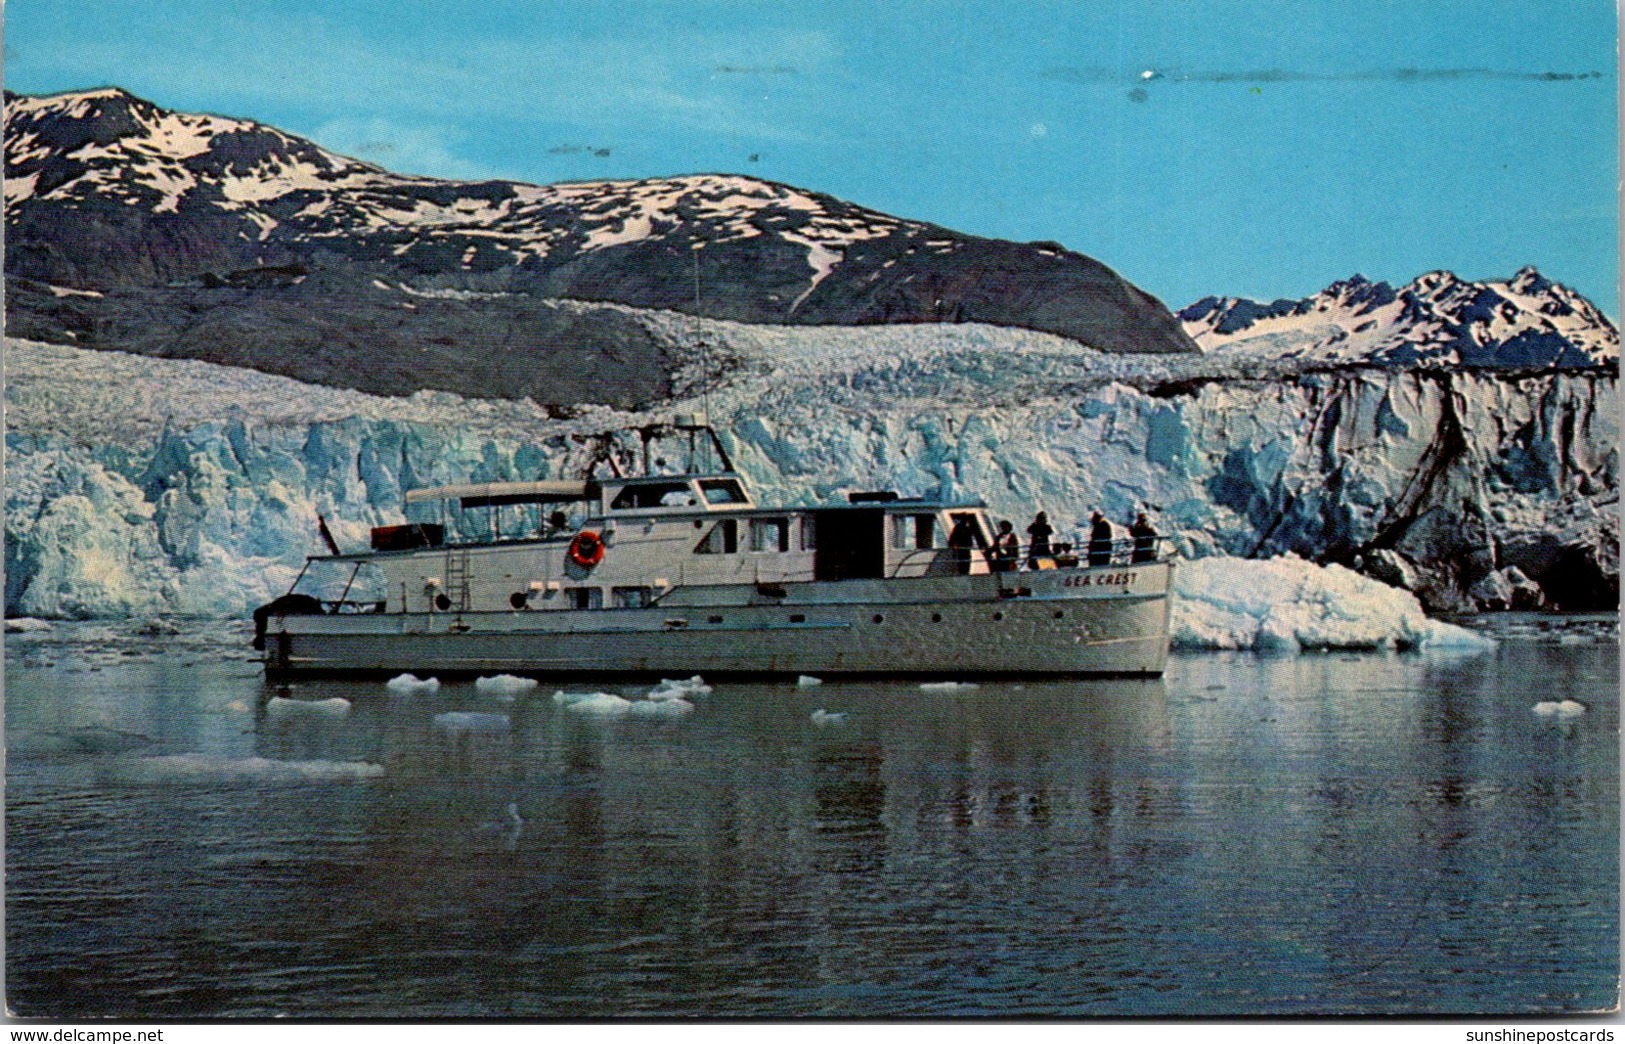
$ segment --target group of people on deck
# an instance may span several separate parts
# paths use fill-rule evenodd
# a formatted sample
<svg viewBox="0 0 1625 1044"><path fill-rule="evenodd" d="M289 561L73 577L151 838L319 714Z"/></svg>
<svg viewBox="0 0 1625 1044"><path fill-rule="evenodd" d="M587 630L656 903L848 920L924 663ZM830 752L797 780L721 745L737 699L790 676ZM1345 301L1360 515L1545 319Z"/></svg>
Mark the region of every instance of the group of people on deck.
<svg viewBox="0 0 1625 1044"><path fill-rule="evenodd" d="M1029 569L1052 567L1060 560L1065 564L1076 564L1070 544L1051 544L1055 532L1045 512L1040 510L1028 528L1027 565ZM1010 521L1001 520L988 553L991 569L996 572L1015 571L1021 559L1021 545ZM1087 551L1088 564L1092 566L1111 564L1116 536L1112 523L1097 509L1091 516L1091 528ZM1158 534L1142 510L1127 528L1133 542L1129 560L1134 563L1155 561Z"/></svg>

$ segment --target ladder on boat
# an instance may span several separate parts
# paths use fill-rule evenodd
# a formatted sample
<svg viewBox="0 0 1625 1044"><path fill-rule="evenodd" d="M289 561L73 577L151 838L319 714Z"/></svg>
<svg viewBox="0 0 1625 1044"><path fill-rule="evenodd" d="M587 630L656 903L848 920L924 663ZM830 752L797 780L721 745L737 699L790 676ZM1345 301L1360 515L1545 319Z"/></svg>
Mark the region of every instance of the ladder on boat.
<svg viewBox="0 0 1625 1044"><path fill-rule="evenodd" d="M464 612L470 610L470 589L468 572L469 562L469 552L467 548L448 548L446 553L445 574L445 592L455 611Z"/></svg>

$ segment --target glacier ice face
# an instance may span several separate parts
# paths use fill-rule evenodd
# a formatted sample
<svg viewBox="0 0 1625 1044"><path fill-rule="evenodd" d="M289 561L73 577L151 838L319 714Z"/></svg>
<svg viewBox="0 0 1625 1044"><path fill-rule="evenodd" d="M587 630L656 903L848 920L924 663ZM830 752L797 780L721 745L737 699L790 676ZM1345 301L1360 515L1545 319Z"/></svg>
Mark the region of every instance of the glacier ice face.
<svg viewBox="0 0 1625 1044"><path fill-rule="evenodd" d="M1299 557L1345 565L1412 588L1429 607L1467 608L1473 587L1514 567L1559 603L1617 598L1618 373L1607 368L1542 373L1300 366L1209 356L1180 361L1100 355L1046 334L978 326L800 329L708 323L687 384L723 373L722 385L673 409L709 406L731 455L764 500L810 505L867 487L986 500L994 514L1019 523L1047 509L1061 539L1077 539L1097 506L1120 525L1142 508L1186 556ZM402 522L401 492L429 484L561 477L588 463L589 435L651 418L590 405L556 416L526 401L470 400L439 392L394 399L307 385L250 371L8 340L7 614L50 618L242 614L284 592L317 544L316 516L324 515L342 548L367 547L370 526ZM693 333L682 320L651 313L648 321Z"/></svg>

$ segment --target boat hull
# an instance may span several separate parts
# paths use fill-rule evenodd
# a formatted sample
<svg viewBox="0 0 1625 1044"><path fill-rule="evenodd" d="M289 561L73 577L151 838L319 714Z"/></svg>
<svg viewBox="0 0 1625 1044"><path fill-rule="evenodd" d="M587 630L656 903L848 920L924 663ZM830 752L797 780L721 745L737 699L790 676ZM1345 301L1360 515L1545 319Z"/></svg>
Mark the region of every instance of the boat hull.
<svg viewBox="0 0 1625 1044"><path fill-rule="evenodd" d="M879 676L1160 675L1168 653L1168 592L1171 562L1138 565L919 579L795 584L773 591L738 586L683 590L651 608L553 612L365 613L273 617L267 632L267 675L412 673L451 676L502 673L525 675L758 675Z"/></svg>

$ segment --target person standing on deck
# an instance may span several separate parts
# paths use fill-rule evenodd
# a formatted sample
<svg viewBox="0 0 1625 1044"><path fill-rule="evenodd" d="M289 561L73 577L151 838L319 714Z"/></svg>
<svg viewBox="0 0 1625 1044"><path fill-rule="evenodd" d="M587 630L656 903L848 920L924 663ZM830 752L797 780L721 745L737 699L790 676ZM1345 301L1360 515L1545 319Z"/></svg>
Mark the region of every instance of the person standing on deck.
<svg viewBox="0 0 1625 1044"><path fill-rule="evenodd" d="M1051 554L1050 539L1054 531L1048 521L1046 512L1039 510L1034 521L1027 529L1029 536L1029 568L1038 569L1039 559L1047 557Z"/></svg>
<svg viewBox="0 0 1625 1044"><path fill-rule="evenodd" d="M1129 532L1133 539L1133 546L1131 560L1134 563L1150 562L1155 560L1157 543L1159 535L1143 511L1137 514L1135 522L1130 526Z"/></svg>
<svg viewBox="0 0 1625 1044"><path fill-rule="evenodd" d="M1019 542L1010 520L1001 520L994 538L990 555L991 569L995 572L1007 572L1014 571L1019 557Z"/></svg>
<svg viewBox="0 0 1625 1044"><path fill-rule="evenodd" d="M961 514L956 516L948 538L948 546L951 551L956 572L966 576L971 572L972 548L976 542L977 532L972 516L968 514Z"/></svg>
<svg viewBox="0 0 1625 1044"><path fill-rule="evenodd" d="M1092 525L1088 553L1088 561L1091 566L1104 565L1111 563L1113 544L1115 537L1113 527L1101 511L1097 510L1091 514Z"/></svg>

